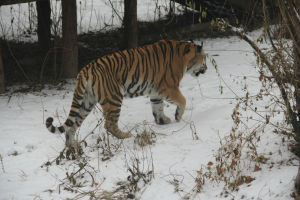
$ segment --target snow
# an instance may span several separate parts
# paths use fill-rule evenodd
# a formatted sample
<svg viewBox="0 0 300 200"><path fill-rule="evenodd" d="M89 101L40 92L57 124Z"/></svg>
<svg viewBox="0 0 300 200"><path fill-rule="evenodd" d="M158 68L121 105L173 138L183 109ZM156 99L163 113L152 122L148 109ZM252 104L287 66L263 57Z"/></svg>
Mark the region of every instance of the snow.
<svg viewBox="0 0 300 200"><path fill-rule="evenodd" d="M201 192L196 194L192 192L195 185L195 179L198 170L209 162L215 162L215 155L220 145L220 139L229 134L233 124L231 116L235 103L235 94L243 96L244 92L242 81L246 81L250 92L254 94L261 86L258 80L259 75L255 68L256 59L251 48L243 41L236 37L204 39L204 49L209 56L215 58L222 80L217 74L212 64L208 62L208 69L206 73L196 78L186 75L181 82L181 90L187 101L187 107L181 122L174 122L175 105L166 104L165 112L173 121L167 125L156 125L153 118L149 99L142 97L124 100L122 107L119 125L122 130L131 130L134 137L121 141L109 135L111 151L114 155L106 160L107 156L102 154L102 149L106 149L104 140L96 145L97 138L105 136L103 125L97 127L98 120L102 118L101 112L97 108L87 117L79 131L78 138L82 139L86 137L87 146L84 150L85 159L97 185L91 187L92 181L90 175L84 176L83 181L88 181L79 190L85 192L94 190L99 196L104 190L111 191L117 187L117 182L126 181L130 173L127 168L132 167L132 162L137 158L140 162L141 171L145 173L151 170L154 176L150 182L144 185L140 183L141 191L136 193L136 199L149 200L158 199L171 200L182 199L186 194L191 194L191 199L204 199L208 200L223 199L233 199L284 200L292 199L291 194L294 190L294 181L298 168L298 161L288 148L288 142L283 143L281 135L273 133L273 127L267 127L257 147L258 151L268 154L269 162L261 166L262 170L254 172L245 167L244 171L256 179L249 184L242 184L237 191L229 191L224 195L224 182L206 182ZM53 164L48 167L40 167L47 162L55 159L64 148L64 135L54 135L48 132L45 126L45 119L50 116L55 116L55 124L63 123L70 108L75 80L69 80L61 91L49 86L40 92L18 93L0 96L0 157L0 200L15 199L59 199L74 198L79 194L64 190L64 186L71 186L66 178L66 173L76 172L79 160L72 161L63 159L59 165ZM143 148L139 147L134 141L136 134L145 128L153 130L156 134L154 143ZM145 19L154 19L153 8L139 4L139 11L150 14ZM86 4L87 10L103 5L99 2L92 1L94 5ZM9 6L0 7L2 20L5 16L3 9L8 12ZM278 115L272 120L283 122L283 115ZM251 37L255 38L261 31L251 32ZM96 27L97 19L93 18L91 27ZM90 31L89 26L84 26L83 31ZM220 93L220 82L223 86L223 94ZM113 11L103 8L103 13ZM80 199L90 199L88 194ZM195 130L198 138L196 140L193 130ZM244 76L250 77L246 80L242 80ZM179 186L176 192L175 182ZM120 1L113 1L120 5Z"/></svg>
<svg viewBox="0 0 300 200"><path fill-rule="evenodd" d="M153 158L154 174L153 180L144 187L143 193L139 194L141 199L179 199L195 186L194 178L202 165L206 165L210 161L214 161L214 155L219 147L219 138L229 133L232 125L231 113L234 106L233 94L226 86L221 96L219 89L220 81L213 66L209 64L207 73L196 79L186 74L181 84L181 90L187 100L187 108L182 121L178 123L173 119L171 124L159 126L154 123L149 99L142 97L124 100L119 124L122 130L141 129L145 123L156 132L156 142L144 149L138 148L134 142L134 138L127 139L121 142L110 136L111 144L120 144L120 148L110 160L102 161L96 150L85 152L89 157L89 164L97 169L96 180L101 183L101 190L112 190L118 181L125 180L129 173L126 166L129 157L135 155L139 157L142 152L147 153L146 159ZM66 176L65 173L75 166L70 160L58 166L54 164L47 169L39 167L44 163L57 157L64 146L64 136L50 134L45 127L45 117L57 115L62 123L65 118L71 103L74 81L70 80L63 90L46 89L39 93L15 94L10 97L4 96L0 97L1 120L0 149L5 172L1 170L0 177L0 199L32 199L36 197L43 199L58 199L74 197L76 194L62 190L59 195L58 189L60 184ZM223 80L237 93L242 94L240 85L233 81L232 77L257 77L258 75L255 69L255 59L250 48L247 44L236 37L230 37L204 40L204 45L209 55L219 55L214 57ZM228 197L251 199L292 199L293 183L298 168L292 161L292 164L275 165L272 169L264 165L261 171L250 173L256 179L249 185L245 184L240 187L239 191L232 192ZM294 157L285 144L280 143L282 136L272 133L272 128L268 128L258 146L265 152L274 152L270 158L275 161L282 161ZM196 195L195 199L227 199L221 195L223 184L214 182L209 184L205 184L202 192ZM94 111L86 120L81 128L79 137L82 139L94 129L98 119L102 117L101 113ZM98 135L104 132L102 127L86 140L92 147ZM183 192L176 193L174 186L169 183L177 179ZM249 81L248 85L255 91L261 86L258 81ZM168 116L174 116L175 107L171 105L165 109ZM190 126L193 122L199 139L195 141ZM281 150L281 157L277 152ZM239 49L244 51L234 51ZM280 116L278 121L282 120Z"/></svg>

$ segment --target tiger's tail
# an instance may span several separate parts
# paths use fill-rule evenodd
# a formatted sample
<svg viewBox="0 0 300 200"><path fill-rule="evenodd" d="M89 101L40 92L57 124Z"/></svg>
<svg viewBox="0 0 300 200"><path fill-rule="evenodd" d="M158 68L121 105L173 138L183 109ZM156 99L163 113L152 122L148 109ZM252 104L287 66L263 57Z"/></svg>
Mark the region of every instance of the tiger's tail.
<svg viewBox="0 0 300 200"><path fill-rule="evenodd" d="M79 111L80 107L81 107L84 100L84 96L86 89L87 84L88 82L87 77L85 74L85 69L84 69L78 74L74 91L72 103L70 111L68 117L63 125L57 127L52 124L53 123L53 119L52 117L48 117L46 121L46 126L48 130L52 133L61 133L67 132L67 131L75 126L75 130L81 125L77 122L76 118L81 117Z"/></svg>

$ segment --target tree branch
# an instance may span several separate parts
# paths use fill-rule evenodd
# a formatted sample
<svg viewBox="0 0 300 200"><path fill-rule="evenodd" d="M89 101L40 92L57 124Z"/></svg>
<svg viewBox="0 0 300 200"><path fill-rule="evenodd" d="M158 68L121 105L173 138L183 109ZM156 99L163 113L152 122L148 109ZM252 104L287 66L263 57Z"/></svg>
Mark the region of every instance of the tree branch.
<svg viewBox="0 0 300 200"><path fill-rule="evenodd" d="M297 127L297 120L295 112L293 111L288 97L286 92L284 88L284 83L282 79L278 73L276 71L274 67L267 57L252 40L244 33L240 30L230 25L223 20L222 19L217 21L217 24L223 29L227 29L233 33L234 34L238 36L249 44L255 51L259 57L262 62L266 65L268 69L271 73L276 83L279 88L281 95L287 109L287 115L292 118L291 119L292 124L294 129L298 128ZM293 130L296 131L298 130Z"/></svg>

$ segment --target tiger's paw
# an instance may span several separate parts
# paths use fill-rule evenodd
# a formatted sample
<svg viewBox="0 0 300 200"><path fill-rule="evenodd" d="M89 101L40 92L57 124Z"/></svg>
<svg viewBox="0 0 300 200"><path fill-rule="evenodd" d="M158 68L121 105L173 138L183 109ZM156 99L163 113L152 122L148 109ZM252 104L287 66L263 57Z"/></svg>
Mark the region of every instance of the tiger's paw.
<svg viewBox="0 0 300 200"><path fill-rule="evenodd" d="M129 138L133 135L132 134L128 132L124 132L120 131L121 132L112 132L110 133L119 139L124 139Z"/></svg>
<svg viewBox="0 0 300 200"><path fill-rule="evenodd" d="M122 138L119 139L124 139L132 137L132 134L129 132L123 132Z"/></svg>
<svg viewBox="0 0 300 200"><path fill-rule="evenodd" d="M160 125L169 124L171 122L170 118L164 115L164 116L157 117L155 118L155 122Z"/></svg>
<svg viewBox="0 0 300 200"><path fill-rule="evenodd" d="M182 113L180 116L178 109L176 109L175 115L175 119L178 123L181 119L182 117Z"/></svg>

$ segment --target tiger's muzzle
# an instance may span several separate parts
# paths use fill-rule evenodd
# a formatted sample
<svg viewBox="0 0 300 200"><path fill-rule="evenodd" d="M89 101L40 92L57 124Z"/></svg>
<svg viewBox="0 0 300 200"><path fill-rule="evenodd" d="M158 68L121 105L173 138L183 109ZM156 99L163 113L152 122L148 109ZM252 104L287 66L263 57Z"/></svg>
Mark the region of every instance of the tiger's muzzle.
<svg viewBox="0 0 300 200"><path fill-rule="evenodd" d="M194 75L198 77L200 74L204 74L206 72L207 68L206 63L203 63L200 68L194 71L193 72Z"/></svg>

